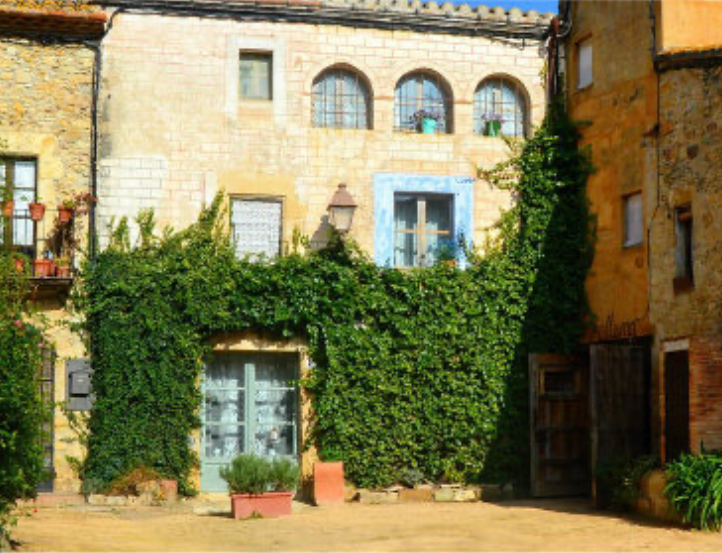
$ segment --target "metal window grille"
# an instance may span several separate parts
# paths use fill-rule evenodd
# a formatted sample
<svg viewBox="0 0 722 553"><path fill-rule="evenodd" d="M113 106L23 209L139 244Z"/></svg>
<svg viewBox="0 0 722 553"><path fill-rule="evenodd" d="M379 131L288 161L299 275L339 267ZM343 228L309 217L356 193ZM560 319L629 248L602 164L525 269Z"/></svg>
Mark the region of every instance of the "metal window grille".
<svg viewBox="0 0 722 553"><path fill-rule="evenodd" d="M47 478L38 485L38 491L45 492L53 492L54 466L54 414L53 407L55 400L54 390L55 352L50 349L44 348L42 354L41 372L39 382L39 390L42 404L51 410L51 414L42 422L41 441L44 453L44 470Z"/></svg>
<svg viewBox="0 0 722 553"><path fill-rule="evenodd" d="M282 231L282 200L274 198L231 198L231 219L232 235L237 255L241 257L249 256L253 258L265 257L270 258L280 256Z"/></svg>
<svg viewBox="0 0 722 553"><path fill-rule="evenodd" d="M395 240L394 264L398 267L410 267L429 266L435 263L444 248L454 248L453 219L453 199L452 195L430 194L425 195L407 194L396 194L394 210Z"/></svg>
<svg viewBox="0 0 722 553"><path fill-rule="evenodd" d="M474 95L474 133L489 136L502 136L520 138L525 137L528 125L528 110L525 92L521 86L512 80L501 77L495 77L484 80L479 86Z"/></svg>
<svg viewBox="0 0 722 553"><path fill-rule="evenodd" d="M325 70L314 82L313 87L312 115L314 127L348 129L368 129L372 128L371 119L371 96L369 88L364 79L356 72L339 68Z"/></svg>
<svg viewBox="0 0 722 553"><path fill-rule="evenodd" d="M396 131L419 132L424 132L423 121L425 114L436 120L435 133L453 133L452 123L453 101L449 86L438 76L430 73L416 72L402 78L397 85L395 92L395 127Z"/></svg>
<svg viewBox="0 0 722 553"><path fill-rule="evenodd" d="M240 53L240 95L242 99L253 100L271 100L273 95L272 76L272 53L247 52Z"/></svg>

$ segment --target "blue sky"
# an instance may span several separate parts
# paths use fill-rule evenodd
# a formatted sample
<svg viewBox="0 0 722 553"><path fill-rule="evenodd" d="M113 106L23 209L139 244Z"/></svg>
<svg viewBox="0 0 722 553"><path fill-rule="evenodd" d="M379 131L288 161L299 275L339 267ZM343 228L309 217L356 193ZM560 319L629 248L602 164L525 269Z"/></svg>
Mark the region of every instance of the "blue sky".
<svg viewBox="0 0 722 553"><path fill-rule="evenodd" d="M543 13L549 12L556 13L558 9L558 0L468 0L469 5L475 5L482 4L491 7L500 6L508 10L513 7L517 7L525 11L533 9ZM453 0L457 3L464 3L464 0Z"/></svg>

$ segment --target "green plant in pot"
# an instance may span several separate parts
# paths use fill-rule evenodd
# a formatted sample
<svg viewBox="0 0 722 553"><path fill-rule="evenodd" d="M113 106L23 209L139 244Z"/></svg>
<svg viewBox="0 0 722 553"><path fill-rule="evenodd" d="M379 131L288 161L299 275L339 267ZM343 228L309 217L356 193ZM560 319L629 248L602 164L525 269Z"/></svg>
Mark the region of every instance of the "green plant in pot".
<svg viewBox="0 0 722 553"><path fill-rule="evenodd" d="M266 458L251 454L240 454L229 465L220 469L220 476L227 482L231 498L232 511L234 519L245 519L255 515L270 518L291 515L291 502L298 484L299 472L297 464L288 459L280 458L270 460Z"/></svg>
<svg viewBox="0 0 722 553"><path fill-rule="evenodd" d="M483 128L484 135L493 137L497 137L501 135L501 126L503 122L503 119L500 113L492 112L494 113L489 113L482 116Z"/></svg>

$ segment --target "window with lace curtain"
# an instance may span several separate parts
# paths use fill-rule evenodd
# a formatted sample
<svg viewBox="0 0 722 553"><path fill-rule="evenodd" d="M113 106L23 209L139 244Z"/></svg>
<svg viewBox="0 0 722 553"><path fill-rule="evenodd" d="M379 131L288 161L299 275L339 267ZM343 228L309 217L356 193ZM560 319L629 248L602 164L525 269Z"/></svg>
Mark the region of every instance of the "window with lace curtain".
<svg viewBox="0 0 722 553"><path fill-rule="evenodd" d="M474 95L474 133L486 136L501 136L517 138L522 138L526 136L528 125L528 109L525 91L522 86L511 79L502 77L493 77L484 80L478 87Z"/></svg>

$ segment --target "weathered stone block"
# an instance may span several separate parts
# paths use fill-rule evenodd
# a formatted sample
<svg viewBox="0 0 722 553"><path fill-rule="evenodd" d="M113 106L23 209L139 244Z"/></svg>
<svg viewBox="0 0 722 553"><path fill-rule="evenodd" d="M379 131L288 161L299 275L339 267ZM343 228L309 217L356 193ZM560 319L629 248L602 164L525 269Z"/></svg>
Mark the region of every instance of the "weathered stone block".
<svg viewBox="0 0 722 553"><path fill-rule="evenodd" d="M431 489L403 489L399 491L399 501L403 503L419 503L434 502L434 491Z"/></svg>
<svg viewBox="0 0 722 553"><path fill-rule="evenodd" d="M382 492L367 490L359 490L359 502L363 504L386 504L398 502L399 496L399 492L390 492L382 491Z"/></svg>

